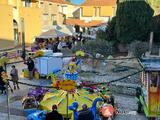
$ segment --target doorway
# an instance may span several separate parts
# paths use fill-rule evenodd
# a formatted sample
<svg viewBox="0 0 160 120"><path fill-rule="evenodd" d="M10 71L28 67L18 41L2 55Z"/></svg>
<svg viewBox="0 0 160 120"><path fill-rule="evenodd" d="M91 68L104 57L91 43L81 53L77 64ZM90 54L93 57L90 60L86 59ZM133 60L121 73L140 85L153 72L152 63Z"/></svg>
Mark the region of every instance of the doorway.
<svg viewBox="0 0 160 120"><path fill-rule="evenodd" d="M18 24L16 20L13 20L14 33L14 43L16 47L19 43L19 39L18 28Z"/></svg>

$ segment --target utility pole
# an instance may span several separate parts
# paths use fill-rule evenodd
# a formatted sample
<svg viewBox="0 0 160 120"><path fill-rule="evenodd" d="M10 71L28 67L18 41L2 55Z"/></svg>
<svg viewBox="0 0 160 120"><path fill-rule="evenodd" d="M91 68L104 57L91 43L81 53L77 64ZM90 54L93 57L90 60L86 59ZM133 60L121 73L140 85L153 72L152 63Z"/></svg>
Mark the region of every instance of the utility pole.
<svg viewBox="0 0 160 120"><path fill-rule="evenodd" d="M9 83L6 83L6 88L7 100L7 106L8 116L8 120L10 120L10 112L9 99L9 90L8 89L9 85L8 87Z"/></svg>
<svg viewBox="0 0 160 120"><path fill-rule="evenodd" d="M25 31L24 18L22 16L21 20L21 24L22 36L22 57L24 61L26 56L25 43Z"/></svg>
<svg viewBox="0 0 160 120"><path fill-rule="evenodd" d="M151 55L153 42L154 33L152 31L150 34L150 38L149 49Z"/></svg>

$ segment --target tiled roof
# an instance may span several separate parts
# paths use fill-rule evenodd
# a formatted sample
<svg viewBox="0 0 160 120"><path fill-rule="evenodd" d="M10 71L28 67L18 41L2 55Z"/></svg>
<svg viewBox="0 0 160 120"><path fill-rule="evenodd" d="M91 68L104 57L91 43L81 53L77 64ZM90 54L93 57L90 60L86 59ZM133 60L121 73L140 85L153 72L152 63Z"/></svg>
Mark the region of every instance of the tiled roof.
<svg viewBox="0 0 160 120"><path fill-rule="evenodd" d="M116 4L116 0L85 0L85 2L81 5L79 6L115 6ZM47 1L55 3L66 4L71 4L74 5L72 3L68 2L65 0L45 0Z"/></svg>
<svg viewBox="0 0 160 120"><path fill-rule="evenodd" d="M98 20L94 20L87 22L86 22L83 20L70 18L68 19L66 19L66 24L69 25L77 25L83 27L90 27L99 26L103 24L106 24L102 21Z"/></svg>
<svg viewBox="0 0 160 120"><path fill-rule="evenodd" d="M80 6L115 6L116 4L116 0L87 0Z"/></svg>
<svg viewBox="0 0 160 120"><path fill-rule="evenodd" d="M70 4L72 3L65 1L67 0L45 0L47 1L55 3L66 4Z"/></svg>

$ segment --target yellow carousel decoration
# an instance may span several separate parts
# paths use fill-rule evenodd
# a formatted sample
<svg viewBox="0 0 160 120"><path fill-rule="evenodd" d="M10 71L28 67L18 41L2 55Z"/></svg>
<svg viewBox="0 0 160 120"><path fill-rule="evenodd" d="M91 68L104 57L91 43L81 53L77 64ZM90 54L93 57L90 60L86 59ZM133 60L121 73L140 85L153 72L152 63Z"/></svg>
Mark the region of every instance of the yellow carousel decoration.
<svg viewBox="0 0 160 120"><path fill-rule="evenodd" d="M84 52L81 50L80 50L75 53L76 57L84 57L85 56L85 52Z"/></svg>

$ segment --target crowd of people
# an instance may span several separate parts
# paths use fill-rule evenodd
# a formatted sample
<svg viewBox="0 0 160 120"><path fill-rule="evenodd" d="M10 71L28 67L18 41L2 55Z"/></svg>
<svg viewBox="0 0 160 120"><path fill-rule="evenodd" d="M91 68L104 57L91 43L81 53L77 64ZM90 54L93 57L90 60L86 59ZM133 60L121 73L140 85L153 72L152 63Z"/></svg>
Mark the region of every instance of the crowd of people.
<svg viewBox="0 0 160 120"><path fill-rule="evenodd" d="M13 82L13 86L14 90L19 89L20 89L18 82L19 78L18 74L18 70L15 65L13 65L11 66L10 75L11 81ZM8 84L11 89L11 91L13 91L11 86L10 85L8 80L7 83L5 79L4 81L3 74L3 73L7 74L5 69L3 68L5 67L0 64L0 86L1 94L6 94L6 85ZM35 68L34 61L29 57L25 62L24 60L24 65L25 63L28 67L29 79L31 80L33 77L34 70Z"/></svg>
<svg viewBox="0 0 160 120"><path fill-rule="evenodd" d="M53 50L53 52L60 52L63 48L67 48L71 49L73 46L77 44L77 42L82 42L83 45L85 43L85 39L86 38L82 37L82 33L79 34L75 36L59 37L53 39L53 38L46 39L42 38L36 38L31 48L32 52L36 52L34 51L44 49Z"/></svg>

